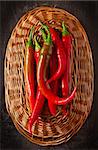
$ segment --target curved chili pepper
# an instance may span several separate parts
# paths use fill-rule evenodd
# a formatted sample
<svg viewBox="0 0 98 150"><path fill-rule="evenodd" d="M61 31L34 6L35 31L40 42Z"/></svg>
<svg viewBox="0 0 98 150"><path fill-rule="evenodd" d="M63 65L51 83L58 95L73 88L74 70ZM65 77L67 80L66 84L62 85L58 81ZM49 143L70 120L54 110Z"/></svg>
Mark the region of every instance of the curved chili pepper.
<svg viewBox="0 0 98 150"><path fill-rule="evenodd" d="M45 98L42 94L38 86L37 88L36 99L35 103L34 108L31 115L29 120L28 129L31 135L32 131L31 128L32 130L32 125L37 119L41 111L44 104ZM40 46L36 39L36 37L34 38L35 44L35 53L34 54L36 62L36 65L38 65L38 62L40 54L41 47Z"/></svg>
<svg viewBox="0 0 98 150"><path fill-rule="evenodd" d="M52 50L53 46L52 45L51 36L49 30L49 29L46 25L42 25L45 30L46 30L48 34L48 38L46 38L46 33L45 35L44 30L42 30L42 34L44 41L43 51L41 51L42 56L43 54L42 58L44 56L45 58L44 53L46 56L46 62L45 68L44 72L45 70L44 79L46 82L45 76L46 78L46 73L47 69L46 71L49 61L51 53L52 55ZM52 104L50 99L49 97L48 102L49 109L52 115L56 115L56 106L53 102ZM47 83L48 88L50 88L49 84ZM47 55L47 53L49 49L49 53ZM45 49L46 47L46 51Z"/></svg>
<svg viewBox="0 0 98 150"><path fill-rule="evenodd" d="M58 64L58 68L56 72L48 81L48 83L49 83L54 80L56 80L62 76L62 74L64 74L65 69L66 71L66 56L64 51L64 47L63 43L58 34L54 29L50 27L49 29L51 34L52 40L56 46L57 50Z"/></svg>
<svg viewBox="0 0 98 150"><path fill-rule="evenodd" d="M34 88L35 90L34 74L34 51L32 41L32 35L31 37L32 33L33 27L30 32L29 38L26 44L26 49L27 47L26 54L26 58L25 69L26 83L26 88L28 92L29 96L29 99L31 111L33 110L35 102L35 94L34 90L35 92Z"/></svg>
<svg viewBox="0 0 98 150"><path fill-rule="evenodd" d="M48 64L47 58L51 57L50 56L50 53L49 48L49 46L50 48L49 43L44 43L42 50L41 48L41 53L38 66L37 71L37 79L38 85L43 95L47 98L50 103L51 104L64 105L70 102L74 98L76 90L76 86L74 89L71 95L67 98L61 98L57 96L53 93L52 93L51 89L50 89L45 81L44 77L46 73L46 68Z"/></svg>

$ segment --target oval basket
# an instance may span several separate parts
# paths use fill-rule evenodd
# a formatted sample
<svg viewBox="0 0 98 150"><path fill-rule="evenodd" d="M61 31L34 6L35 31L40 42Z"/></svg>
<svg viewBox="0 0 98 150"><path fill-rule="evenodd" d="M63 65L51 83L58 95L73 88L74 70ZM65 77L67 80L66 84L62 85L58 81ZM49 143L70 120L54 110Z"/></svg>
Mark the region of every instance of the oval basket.
<svg viewBox="0 0 98 150"><path fill-rule="evenodd" d="M94 82L93 65L91 49L89 44L87 36L83 28L77 18L72 15L66 11L61 9L54 8L48 7L39 7L28 12L20 19L12 32L11 36L8 43L6 50L5 61L5 97L6 107L8 112L12 119L14 124L19 132L32 142L41 145L45 146L50 145L57 145L67 141L79 130L85 121L91 109L93 97ZM61 30L61 25L63 19L68 28L74 38L72 45L73 51L72 49L71 66L71 71L72 79L71 86L75 86L77 80L77 89L75 97L72 104L74 109L70 109L68 115L65 117L62 116L61 109L62 108L58 107L58 111L55 117L50 115L45 116L44 109L37 121L33 124L32 129L32 136L29 134L27 126L28 120L31 112L29 104L28 95L25 88L24 70L25 54L25 42L28 38L29 33L32 26L38 26L39 22L40 21L44 23L50 23L51 26L57 29Z"/></svg>

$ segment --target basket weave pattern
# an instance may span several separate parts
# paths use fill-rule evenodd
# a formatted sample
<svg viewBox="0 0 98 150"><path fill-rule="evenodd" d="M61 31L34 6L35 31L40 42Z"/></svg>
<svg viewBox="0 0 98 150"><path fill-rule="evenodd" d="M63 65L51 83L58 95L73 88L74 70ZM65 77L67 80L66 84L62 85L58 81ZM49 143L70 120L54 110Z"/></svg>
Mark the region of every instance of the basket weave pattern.
<svg viewBox="0 0 98 150"><path fill-rule="evenodd" d="M91 51L87 36L83 28L79 22L74 16L63 10L55 8L45 7L40 7L26 13L19 21L13 31L9 40L6 51L5 62L5 95L6 107L18 131L31 141L34 143L45 146L48 145L56 145L68 140L80 129L87 117L90 111L93 98L93 86L94 88L93 82L94 78L93 71L93 64ZM29 33L32 26L39 27L39 21L45 23L49 22L51 26L57 29L61 30L61 24L63 19L74 39L72 43L71 66L71 70L70 70L72 78L70 85L70 91L72 91L71 87L73 87L77 84L77 91L75 97L73 101L73 109L69 111L68 117L63 117L61 111L61 107L58 107L58 112L54 118L50 114L45 121L45 117L41 116L39 118L32 126L32 138L28 131L27 125L29 117L31 112L28 98L28 94L25 88L25 77L24 73L25 55L26 50L25 43L28 38ZM47 121L50 120L50 122Z"/></svg>

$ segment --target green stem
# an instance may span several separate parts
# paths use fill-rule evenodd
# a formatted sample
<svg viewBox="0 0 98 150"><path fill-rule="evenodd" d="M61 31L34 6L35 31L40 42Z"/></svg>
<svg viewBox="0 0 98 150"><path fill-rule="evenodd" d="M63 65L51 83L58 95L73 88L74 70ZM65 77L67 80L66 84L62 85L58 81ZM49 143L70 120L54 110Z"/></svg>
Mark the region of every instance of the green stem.
<svg viewBox="0 0 98 150"><path fill-rule="evenodd" d="M41 32L43 40L46 42L46 38L47 40L46 35L43 29L41 29Z"/></svg>
<svg viewBox="0 0 98 150"><path fill-rule="evenodd" d="M29 38L30 41L32 38L32 33L34 30L34 26L33 26L30 31Z"/></svg>
<svg viewBox="0 0 98 150"><path fill-rule="evenodd" d="M41 48L41 47L38 42L36 38L36 36L34 37L35 47L35 51L39 51Z"/></svg>
<svg viewBox="0 0 98 150"><path fill-rule="evenodd" d="M62 29L63 27L62 34L63 36L68 35L70 34L67 29L64 23L64 20L62 23Z"/></svg>
<svg viewBox="0 0 98 150"><path fill-rule="evenodd" d="M42 28L41 30L42 36L44 40L46 43L47 44L49 44L50 45L52 41L51 42L51 37L48 26L44 24L43 24L40 22L42 26L43 30ZM46 35L43 29L46 29L45 30L47 33L47 37Z"/></svg>
<svg viewBox="0 0 98 150"><path fill-rule="evenodd" d="M32 38L32 32L34 29L34 27L32 27L30 31L28 41L26 42L26 46L27 48L31 46L32 47L33 47Z"/></svg>

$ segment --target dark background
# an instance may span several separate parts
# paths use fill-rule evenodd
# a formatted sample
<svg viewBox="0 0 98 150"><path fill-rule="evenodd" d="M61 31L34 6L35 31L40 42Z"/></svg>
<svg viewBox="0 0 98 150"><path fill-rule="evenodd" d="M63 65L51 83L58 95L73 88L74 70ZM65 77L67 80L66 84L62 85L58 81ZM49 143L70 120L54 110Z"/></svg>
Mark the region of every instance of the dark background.
<svg viewBox="0 0 98 150"><path fill-rule="evenodd" d="M76 150L86 150L91 149L93 150L98 149L98 97L97 93L98 87L98 57L98 8L98 3L97 1L93 2L87 2L89 1L83 2L74 2L70 1L65 2L61 1L49 1L45 2L41 1L36 2L26 1L20 1L22 2L16 1L11 1L5 2L7 1L3 2L0 2L0 68L1 66L0 73L0 95L1 101L0 99L1 113L1 149L4 150L16 150L14 149L21 150L47 150L45 149L54 150ZM93 58L94 64L94 73L95 77L94 84L95 89L94 90L94 97L91 112L86 121L82 127L77 134L72 137L68 142L57 146L49 146L48 148L39 146L31 143L20 134L15 128L7 112L5 107L4 84L4 63L5 51L7 44L8 40L10 37L12 30L15 26L20 17L27 11L38 6L42 6L43 5L53 6L57 7L62 8L68 11L74 15L78 18L85 29L87 33L90 43L92 51Z"/></svg>

